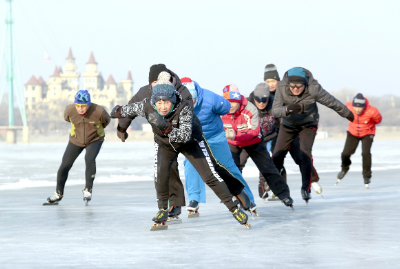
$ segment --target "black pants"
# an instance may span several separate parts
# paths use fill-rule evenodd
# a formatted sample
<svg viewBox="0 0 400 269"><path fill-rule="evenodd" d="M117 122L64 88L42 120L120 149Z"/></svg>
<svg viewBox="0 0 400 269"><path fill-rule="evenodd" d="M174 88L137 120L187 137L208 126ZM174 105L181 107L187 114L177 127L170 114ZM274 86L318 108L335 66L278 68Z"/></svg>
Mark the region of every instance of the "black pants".
<svg viewBox="0 0 400 269"><path fill-rule="evenodd" d="M169 191L170 185L169 184L172 164L177 161L178 154L182 153L197 171L203 180L214 192L230 211L233 212L237 207L237 203L232 200L232 195L239 195L245 186L227 170L216 161L205 139L204 141L197 143L192 143L179 152L160 147L158 147L155 168L155 184L157 193L158 207L161 208L167 208L170 189Z"/></svg>
<svg viewBox="0 0 400 269"><path fill-rule="evenodd" d="M86 183L85 188L91 190L93 186L93 182L95 178L96 170L96 164L95 160L101 148L103 141L96 141L91 143L85 147L81 147L69 142L63 155L62 162L57 174L57 185L56 190L63 194L66 181L67 182L68 174L74 163L76 159L85 148L86 150L85 158L86 168L85 175Z"/></svg>
<svg viewBox="0 0 400 269"><path fill-rule="evenodd" d="M169 205L172 206L185 206L185 200L184 187L180 178L179 174L178 163L176 159L171 165L170 175L169 182ZM162 151L167 149L157 146L159 145L155 142L154 141L155 151L155 156L157 156L157 151ZM157 176L155 173L155 177Z"/></svg>
<svg viewBox="0 0 400 269"><path fill-rule="evenodd" d="M289 128L281 124L280 127L276 144L273 153L272 159L278 170L281 170L283 167L284 159L286 155L294 140L298 137L299 143L300 152L291 156L295 156L294 161L300 166L300 170L302 175L302 190L310 191L311 184L312 180L313 166L312 147L315 139L317 128L316 126L301 127L295 128Z"/></svg>
<svg viewBox="0 0 400 269"><path fill-rule="evenodd" d="M233 159L237 167L240 169L240 156L242 151L245 150L249 155L255 164L266 180L271 189L281 200L290 196L290 192L289 188L287 184L281 176L278 170L273 163L267 150L263 142L261 142L256 144L244 147L234 146L236 145L229 144Z"/></svg>
<svg viewBox="0 0 400 269"><path fill-rule="evenodd" d="M349 170L351 163L350 157L354 154L357 148L360 140L362 144L362 152L363 178L371 178L372 174L371 168L372 164L372 160L371 149L373 141L374 135L369 135L362 137L356 137L347 132L347 136L343 152L341 157L342 159L342 170L347 172Z"/></svg>

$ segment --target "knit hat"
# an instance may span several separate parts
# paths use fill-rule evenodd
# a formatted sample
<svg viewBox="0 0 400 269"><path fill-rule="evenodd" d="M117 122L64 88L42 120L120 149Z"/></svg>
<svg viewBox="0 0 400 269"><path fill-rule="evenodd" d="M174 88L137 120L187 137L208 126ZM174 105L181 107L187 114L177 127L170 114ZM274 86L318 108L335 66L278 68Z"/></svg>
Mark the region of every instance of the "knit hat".
<svg viewBox="0 0 400 269"><path fill-rule="evenodd" d="M253 93L255 97L262 98L269 98L270 94L270 88L268 84L263 82L264 83L259 83L256 87Z"/></svg>
<svg viewBox="0 0 400 269"><path fill-rule="evenodd" d="M195 87L194 83L190 78L186 77L185 77L181 79L182 84L188 89L192 97L193 98L197 98L198 94L197 96L197 91Z"/></svg>
<svg viewBox="0 0 400 269"><path fill-rule="evenodd" d="M353 102L353 107L365 107L366 105L366 101L364 97L361 93L359 93L354 97Z"/></svg>
<svg viewBox="0 0 400 269"><path fill-rule="evenodd" d="M223 97L229 101L230 102L234 102L241 103L241 96L239 91L237 87L238 86L231 84L233 85L228 85L224 87L223 92Z"/></svg>
<svg viewBox="0 0 400 269"><path fill-rule="evenodd" d="M280 81L280 78L278 73L277 70L276 66L273 64L267 64L264 71L264 81L268 79L274 79L278 81Z"/></svg>
<svg viewBox="0 0 400 269"><path fill-rule="evenodd" d="M307 83L306 74L304 69L299 67L295 67L289 70L288 71L288 77L289 83L300 83L306 85Z"/></svg>
<svg viewBox="0 0 400 269"><path fill-rule="evenodd" d="M86 90L80 90L76 93L74 103L77 104L84 104L89 105L91 104L91 100L89 92Z"/></svg>
<svg viewBox="0 0 400 269"><path fill-rule="evenodd" d="M169 101L173 103L174 105L176 102L176 91L174 87L169 80L170 80L171 75L167 72L163 71L158 76L156 85L153 88L151 100L154 105L157 101L163 100L164 101Z"/></svg>
<svg viewBox="0 0 400 269"><path fill-rule="evenodd" d="M149 76L149 84L150 84L155 81L156 81L160 73L164 71L168 71L168 70L164 64L155 64L157 65L153 65L150 67Z"/></svg>

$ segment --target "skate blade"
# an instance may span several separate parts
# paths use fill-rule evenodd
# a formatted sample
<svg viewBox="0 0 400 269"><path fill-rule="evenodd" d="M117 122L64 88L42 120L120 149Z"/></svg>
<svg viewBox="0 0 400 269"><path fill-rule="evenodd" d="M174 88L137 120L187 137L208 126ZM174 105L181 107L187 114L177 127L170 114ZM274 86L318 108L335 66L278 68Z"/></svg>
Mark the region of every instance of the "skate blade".
<svg viewBox="0 0 400 269"><path fill-rule="evenodd" d="M199 215L199 212L195 211L197 212L194 212L190 211L187 216L188 218L192 218L199 217L200 213Z"/></svg>
<svg viewBox="0 0 400 269"><path fill-rule="evenodd" d="M276 197L272 197L267 200L269 201L280 201L280 199Z"/></svg>
<svg viewBox="0 0 400 269"><path fill-rule="evenodd" d="M325 199L323 195L321 194L320 194L323 199Z"/></svg>
<svg viewBox="0 0 400 269"><path fill-rule="evenodd" d="M89 205L89 201L85 201L85 206L88 206Z"/></svg>
<svg viewBox="0 0 400 269"><path fill-rule="evenodd" d="M255 209L253 212L252 210L252 215L257 216L255 217L259 217L258 213Z"/></svg>
<svg viewBox="0 0 400 269"><path fill-rule="evenodd" d="M58 202L52 203L47 202L43 203L43 206L49 206L58 205L59 203Z"/></svg>
<svg viewBox="0 0 400 269"><path fill-rule="evenodd" d="M293 205L290 205L290 208L293 210L295 210Z"/></svg>
<svg viewBox="0 0 400 269"><path fill-rule="evenodd" d="M335 184L335 186L339 183L340 183L341 180L339 178Z"/></svg>
<svg viewBox="0 0 400 269"><path fill-rule="evenodd" d="M244 226L248 229L250 229L251 225L248 223L244 224Z"/></svg>
<svg viewBox="0 0 400 269"><path fill-rule="evenodd" d="M168 225L165 224L165 222L163 223L159 223L161 224L155 223L154 222L153 226L151 226L150 231L153 231L164 230L168 229Z"/></svg>
<svg viewBox="0 0 400 269"><path fill-rule="evenodd" d="M182 223L182 220L181 219L171 218L169 217L167 220L167 222L169 225L180 224Z"/></svg>
<svg viewBox="0 0 400 269"><path fill-rule="evenodd" d="M365 184L365 186L368 190L369 188L369 184Z"/></svg>

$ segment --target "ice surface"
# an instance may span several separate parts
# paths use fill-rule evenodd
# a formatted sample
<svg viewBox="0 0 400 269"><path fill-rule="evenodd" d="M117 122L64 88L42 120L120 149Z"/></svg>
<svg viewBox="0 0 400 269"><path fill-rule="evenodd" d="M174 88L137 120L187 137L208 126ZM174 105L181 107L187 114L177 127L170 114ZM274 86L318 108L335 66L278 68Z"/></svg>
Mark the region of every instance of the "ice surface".
<svg viewBox="0 0 400 269"><path fill-rule="evenodd" d="M3 156L5 146L1 146L0 167L3 179L9 179L3 186L21 178L34 179L36 175L52 175L53 186L0 190L0 268L191 268L398 268L400 261L400 187L399 169L382 170L374 169L370 190L365 189L361 173L357 169L360 152L355 155L354 169L335 187L337 172L320 172L324 198L314 193L307 207L300 195L300 174L290 174L288 180L294 202L295 212L279 202L263 202L260 198L256 198L260 217L249 220L253 228L248 230L239 224L207 187L207 204L200 204L200 217L187 219L185 209L182 214L183 224L172 225L165 231L150 232L151 218L157 213L157 207L154 185L151 179L153 156L151 144L143 145L124 144L127 149L138 149L133 154L118 145L105 145L98 161L98 177L131 176L145 177L146 180L103 184L95 181L92 201L85 207L82 197L83 184L67 185L64 198L58 206L41 206L46 198L54 193L54 177L65 146L55 144L42 154L44 145L15 146L17 153L9 152ZM343 141L337 145L314 150L317 169L336 169ZM373 146L374 166L378 166L380 160L387 157L394 167L400 154L398 150L390 150L390 143L382 143L379 148L377 141ZM76 162L71 180L83 179L83 158ZM245 177L257 197L258 177ZM10 160L21 156L19 164ZM34 151L26 157L27 148ZM11 165L12 169L5 168L4 164ZM296 167L292 166L291 170L297 172ZM329 156L328 151L336 154Z"/></svg>

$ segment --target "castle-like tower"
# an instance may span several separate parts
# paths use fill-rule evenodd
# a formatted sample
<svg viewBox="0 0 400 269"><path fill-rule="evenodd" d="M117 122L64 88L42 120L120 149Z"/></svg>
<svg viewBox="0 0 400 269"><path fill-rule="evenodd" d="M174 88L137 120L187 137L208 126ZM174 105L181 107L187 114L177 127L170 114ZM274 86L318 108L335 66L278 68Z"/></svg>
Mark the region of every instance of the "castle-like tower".
<svg viewBox="0 0 400 269"><path fill-rule="evenodd" d="M77 67L75 63L75 59L70 48L63 71L61 67L56 66L54 71L47 83L40 76L37 80L33 75L25 85L26 108L32 112L37 109L43 108L52 110L57 101L64 101L72 103L75 95L79 88L80 73L77 72ZM86 71L82 72L83 80L83 89L88 90L91 95L92 102L104 106L109 112L115 104L122 104L126 103L131 99L133 92L133 79L129 70L127 78L119 83L117 83L111 74L105 83L102 74L98 70L98 65L95 59L92 51L86 66Z"/></svg>

